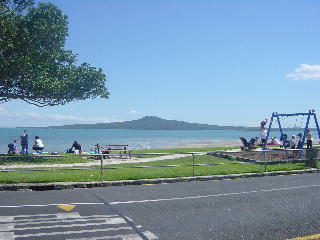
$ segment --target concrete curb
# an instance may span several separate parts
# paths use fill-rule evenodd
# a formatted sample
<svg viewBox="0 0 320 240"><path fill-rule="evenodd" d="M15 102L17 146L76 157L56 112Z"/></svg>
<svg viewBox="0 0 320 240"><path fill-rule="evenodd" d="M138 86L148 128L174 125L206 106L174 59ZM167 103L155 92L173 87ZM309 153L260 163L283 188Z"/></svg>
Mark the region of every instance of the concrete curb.
<svg viewBox="0 0 320 240"><path fill-rule="evenodd" d="M201 181L218 180L233 179L242 178L259 177L270 176L289 175L294 174L315 173L319 173L320 169L310 169L306 170L280 171L275 172L253 173L222 175L205 176L189 177L168 178L148 179L132 180L116 181L94 182L88 182L56 183L39 183L33 184L29 183L23 184L0 184L0 191L37 191L58 190L80 188L108 187L113 186L136 185L150 184L173 183L180 182Z"/></svg>

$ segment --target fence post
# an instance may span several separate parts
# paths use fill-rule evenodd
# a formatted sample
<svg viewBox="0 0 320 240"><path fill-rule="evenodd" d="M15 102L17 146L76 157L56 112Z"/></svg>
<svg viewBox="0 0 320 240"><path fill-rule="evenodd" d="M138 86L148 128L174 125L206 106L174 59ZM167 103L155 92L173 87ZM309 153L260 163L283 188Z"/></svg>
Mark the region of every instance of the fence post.
<svg viewBox="0 0 320 240"><path fill-rule="evenodd" d="M195 162L195 158L194 153L192 153L193 163L193 176L192 174L193 178L195 174L195 168L194 170L195 165L194 167Z"/></svg>
<svg viewBox="0 0 320 240"><path fill-rule="evenodd" d="M100 163L101 161L100 170L100 174L101 178L100 179L102 183L103 179L103 158L104 157L100 156Z"/></svg>
<svg viewBox="0 0 320 240"><path fill-rule="evenodd" d="M97 150L99 155L100 161L100 181L103 182L103 156L101 156L100 152L100 148L99 144L95 145L97 146Z"/></svg>
<svg viewBox="0 0 320 240"><path fill-rule="evenodd" d="M266 156L266 152L264 149L264 162L265 168L265 172L267 172L267 167Z"/></svg>
<svg viewBox="0 0 320 240"><path fill-rule="evenodd" d="M317 159L319 154L319 150L317 149L307 149L306 152L306 158L307 158L305 162L305 166L312 168L317 168Z"/></svg>

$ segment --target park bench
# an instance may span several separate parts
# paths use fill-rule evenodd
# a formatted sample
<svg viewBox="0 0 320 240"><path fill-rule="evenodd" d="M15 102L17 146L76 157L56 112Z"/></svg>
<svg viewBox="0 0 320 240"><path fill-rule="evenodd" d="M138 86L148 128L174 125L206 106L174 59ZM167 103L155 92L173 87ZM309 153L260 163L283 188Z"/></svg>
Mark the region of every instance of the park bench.
<svg viewBox="0 0 320 240"><path fill-rule="evenodd" d="M123 156L127 158L129 155L129 158L131 158L131 154L132 150L130 150L128 145L120 144L111 144L99 145L99 144L95 147L99 149L97 150L103 154L110 154L111 152L115 153L119 153L120 155L118 156L122 157Z"/></svg>

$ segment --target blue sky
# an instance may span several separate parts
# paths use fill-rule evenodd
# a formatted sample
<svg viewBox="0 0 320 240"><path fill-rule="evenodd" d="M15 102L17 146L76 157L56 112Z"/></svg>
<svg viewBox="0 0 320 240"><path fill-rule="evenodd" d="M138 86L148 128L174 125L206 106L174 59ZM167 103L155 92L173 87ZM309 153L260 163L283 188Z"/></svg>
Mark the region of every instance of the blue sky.
<svg viewBox="0 0 320 240"><path fill-rule="evenodd" d="M69 35L66 47L78 54L79 63L88 62L92 65L103 69L108 78L107 86L111 94L109 100L98 99L76 102L62 106L54 107L38 108L18 100L0 105L0 127L60 125L74 123L89 123L132 120L148 115L155 115L163 118L211 124L257 126L260 121L275 111L284 113L301 112L313 109L319 112L320 66L320 2L315 0L250 1L210 0L160 0L156 1L144 0L55 0L50 2L58 6L69 18Z"/></svg>

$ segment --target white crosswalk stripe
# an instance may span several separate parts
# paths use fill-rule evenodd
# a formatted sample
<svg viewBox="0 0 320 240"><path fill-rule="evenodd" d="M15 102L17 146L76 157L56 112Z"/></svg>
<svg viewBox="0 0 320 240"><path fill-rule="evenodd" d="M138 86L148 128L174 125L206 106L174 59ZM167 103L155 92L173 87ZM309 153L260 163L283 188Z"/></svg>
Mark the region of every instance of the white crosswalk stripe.
<svg viewBox="0 0 320 240"><path fill-rule="evenodd" d="M0 216L0 240L31 239L35 238L40 239L42 237L47 238L55 235L54 239L58 239L61 235L66 236L68 240L96 240L111 239L134 240L140 240L142 239L137 232L135 232L134 228L127 223L125 219L117 215L96 215L82 216L77 212L73 212L69 213L45 214L26 215L6 216ZM146 230L143 235L150 240L158 239L156 235ZM94 234L93 237L88 237L90 234ZM141 224L137 228L142 229Z"/></svg>

